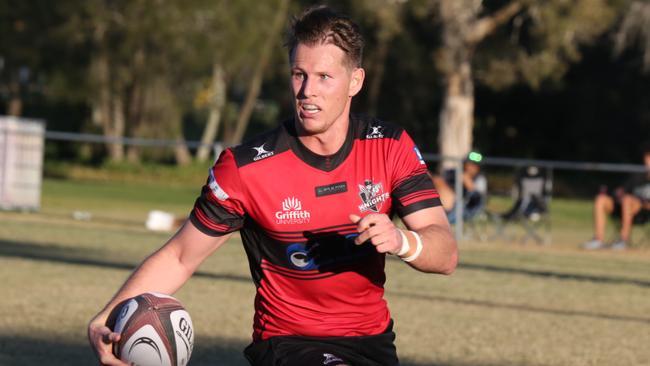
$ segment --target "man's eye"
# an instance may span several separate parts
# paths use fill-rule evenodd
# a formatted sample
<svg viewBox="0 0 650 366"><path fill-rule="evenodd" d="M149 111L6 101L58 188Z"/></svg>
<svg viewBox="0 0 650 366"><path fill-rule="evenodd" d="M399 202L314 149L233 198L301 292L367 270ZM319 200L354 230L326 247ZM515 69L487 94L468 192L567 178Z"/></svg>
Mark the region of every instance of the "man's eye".
<svg viewBox="0 0 650 366"><path fill-rule="evenodd" d="M327 80L331 78L329 75L325 74L323 74L322 76L321 74L321 79L323 80Z"/></svg>
<svg viewBox="0 0 650 366"><path fill-rule="evenodd" d="M293 78L298 79L302 79L304 78L304 74L299 72L295 72L297 73L293 73Z"/></svg>

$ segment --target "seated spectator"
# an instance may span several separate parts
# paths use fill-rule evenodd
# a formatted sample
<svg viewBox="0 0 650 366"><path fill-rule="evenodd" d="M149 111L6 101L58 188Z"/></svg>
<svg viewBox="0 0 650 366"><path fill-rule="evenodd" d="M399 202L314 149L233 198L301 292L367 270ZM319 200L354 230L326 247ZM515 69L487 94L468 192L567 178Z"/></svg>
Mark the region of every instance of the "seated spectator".
<svg viewBox="0 0 650 366"><path fill-rule="evenodd" d="M470 152L464 161L462 178L463 186L463 199L464 203L463 210L463 216L464 220L468 220L472 218L484 208L487 195L487 180L481 172L480 164L482 159L482 155L476 152ZM456 195L454 190L455 184L455 171L452 169L444 172L442 177L436 175L432 175L433 182L440 195L442 203L451 224L455 224L456 208Z"/></svg>
<svg viewBox="0 0 650 366"><path fill-rule="evenodd" d="M612 243L610 249L621 250L627 247L631 232L633 223L644 223L650 220L650 169L645 172L632 174L623 187L619 187L612 192L608 192L605 186L595 198L594 205L594 238L582 245L584 249L592 250L606 247L604 240L607 216L611 215L621 220L619 238ZM646 168L650 168L650 143L646 143L643 149L643 157Z"/></svg>

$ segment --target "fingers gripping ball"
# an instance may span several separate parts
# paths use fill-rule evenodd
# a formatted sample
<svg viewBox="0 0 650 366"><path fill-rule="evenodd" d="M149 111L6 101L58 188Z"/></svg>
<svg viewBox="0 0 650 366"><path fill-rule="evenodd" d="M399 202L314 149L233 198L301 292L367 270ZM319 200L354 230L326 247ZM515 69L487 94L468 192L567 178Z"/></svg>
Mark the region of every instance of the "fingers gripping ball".
<svg viewBox="0 0 650 366"><path fill-rule="evenodd" d="M121 333L120 341L115 345L113 352L115 356L130 365L145 366L186 366L192 353L194 338L194 329L189 314L178 300L171 296L155 293L144 293L126 301L115 309L109 319L115 319L114 332Z"/></svg>

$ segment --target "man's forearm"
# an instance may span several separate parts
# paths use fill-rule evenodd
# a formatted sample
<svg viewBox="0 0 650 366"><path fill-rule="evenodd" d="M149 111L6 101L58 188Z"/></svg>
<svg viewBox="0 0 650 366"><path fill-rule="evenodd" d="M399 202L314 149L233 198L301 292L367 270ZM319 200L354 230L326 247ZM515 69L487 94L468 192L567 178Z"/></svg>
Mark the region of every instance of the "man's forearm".
<svg viewBox="0 0 650 366"><path fill-rule="evenodd" d="M144 292L158 292L166 294L171 294L178 290L188 279L192 275L193 269L186 268L179 260L178 257L171 248L165 246L154 253L143 261L125 282L101 312L99 317L106 320L111 310L123 300L136 296Z"/></svg>
<svg viewBox="0 0 650 366"><path fill-rule="evenodd" d="M429 273L450 274L455 270L457 264L458 256L457 244L448 228L443 227L439 225L431 225L416 231L421 238L423 247L419 256L414 260L408 263L413 267L418 270Z"/></svg>

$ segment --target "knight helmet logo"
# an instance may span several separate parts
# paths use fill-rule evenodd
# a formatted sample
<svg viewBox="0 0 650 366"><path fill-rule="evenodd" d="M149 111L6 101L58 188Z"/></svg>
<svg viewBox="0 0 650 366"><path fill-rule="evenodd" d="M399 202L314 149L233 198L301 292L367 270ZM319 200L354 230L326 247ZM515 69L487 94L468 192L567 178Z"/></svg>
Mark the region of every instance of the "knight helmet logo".
<svg viewBox="0 0 650 366"><path fill-rule="evenodd" d="M368 211L379 212L383 204L389 197L389 193L383 192L383 187L382 183L373 184L371 180L366 179L363 184L358 184L359 190L359 195L363 203L359 207L359 211L362 212Z"/></svg>

